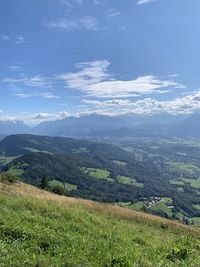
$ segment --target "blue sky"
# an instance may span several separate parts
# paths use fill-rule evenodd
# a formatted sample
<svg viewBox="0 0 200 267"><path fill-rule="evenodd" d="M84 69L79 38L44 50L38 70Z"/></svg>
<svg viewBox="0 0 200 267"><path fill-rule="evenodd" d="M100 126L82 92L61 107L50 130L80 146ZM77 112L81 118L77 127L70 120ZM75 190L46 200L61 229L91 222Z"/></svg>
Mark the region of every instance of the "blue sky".
<svg viewBox="0 0 200 267"><path fill-rule="evenodd" d="M37 123L44 120L60 119L70 115L77 115L94 113L113 115L128 113L151 114L161 112L168 112L172 114L178 114L195 112L200 109L200 79L198 70L200 69L200 55L199 51L200 43L200 0L194 0L85 0L1 0L0 6L0 120L13 119L19 119L31 123Z"/></svg>

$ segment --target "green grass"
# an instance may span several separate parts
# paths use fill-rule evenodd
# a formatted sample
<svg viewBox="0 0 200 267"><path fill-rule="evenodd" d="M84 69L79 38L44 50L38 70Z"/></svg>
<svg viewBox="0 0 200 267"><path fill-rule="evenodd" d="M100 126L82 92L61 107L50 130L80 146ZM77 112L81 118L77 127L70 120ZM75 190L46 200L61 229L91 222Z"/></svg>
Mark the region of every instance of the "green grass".
<svg viewBox="0 0 200 267"><path fill-rule="evenodd" d="M187 178L182 178L178 180L170 180L170 183L174 185L179 185L181 186L186 184L184 183L190 183L190 185L194 188L199 189L200 187L200 177L196 179L192 178L191 179Z"/></svg>
<svg viewBox="0 0 200 267"><path fill-rule="evenodd" d="M79 147L81 148L73 149L72 148L72 153L76 154L89 152L89 150L88 149L84 147Z"/></svg>
<svg viewBox="0 0 200 267"><path fill-rule="evenodd" d="M183 187L179 187L176 189L180 192L184 192L184 191Z"/></svg>
<svg viewBox="0 0 200 267"><path fill-rule="evenodd" d="M34 148L24 147L25 149L31 152L36 153L40 152L49 154L53 154L49 152L44 150L39 150Z"/></svg>
<svg viewBox="0 0 200 267"><path fill-rule="evenodd" d="M64 188L64 187L63 183L57 180L52 180L48 182L48 184L51 188L52 187L60 186Z"/></svg>
<svg viewBox="0 0 200 267"><path fill-rule="evenodd" d="M127 208L132 209L137 211L141 211L143 209L144 205L144 201L139 201L137 202L127 206Z"/></svg>
<svg viewBox="0 0 200 267"><path fill-rule="evenodd" d="M183 181L191 184L192 187L198 189L200 188L200 176L198 179L194 179L182 178Z"/></svg>
<svg viewBox="0 0 200 267"><path fill-rule="evenodd" d="M10 157L0 156L0 164L5 165L12 161L16 158L18 157Z"/></svg>
<svg viewBox="0 0 200 267"><path fill-rule="evenodd" d="M150 209L151 213L153 211L161 211L165 212L170 218L172 215L172 209L170 208L168 208L167 204L171 204L172 206L172 200L169 198L162 198L162 201L157 204L156 204L151 208ZM143 210L144 206L144 201L138 201L138 202L128 205L125 204L121 206L123 206L133 210L139 211Z"/></svg>
<svg viewBox="0 0 200 267"><path fill-rule="evenodd" d="M200 210L200 205L194 205L194 207Z"/></svg>
<svg viewBox="0 0 200 267"><path fill-rule="evenodd" d="M12 167L6 172L9 174L14 175L20 177L22 176L24 172L24 168L30 165L25 163L20 162L19 163Z"/></svg>
<svg viewBox="0 0 200 267"><path fill-rule="evenodd" d="M127 166L127 163L122 161L117 160L113 160L113 163L117 164L119 166Z"/></svg>
<svg viewBox="0 0 200 267"><path fill-rule="evenodd" d="M33 148L29 147L25 147L23 148L31 152L38 153L36 152L41 152L43 151Z"/></svg>
<svg viewBox="0 0 200 267"><path fill-rule="evenodd" d="M77 185L74 185L69 183L65 183L65 185L68 191L77 190Z"/></svg>
<svg viewBox="0 0 200 267"><path fill-rule="evenodd" d="M104 179L110 182L114 182L115 181L111 178L110 177L110 172L106 170L97 168L91 168L81 167L81 171L82 170L87 174L90 176L94 177L98 179Z"/></svg>
<svg viewBox="0 0 200 267"><path fill-rule="evenodd" d="M20 177L23 175L24 171L23 169L11 168L6 172L9 174Z"/></svg>
<svg viewBox="0 0 200 267"><path fill-rule="evenodd" d="M130 211L122 208L113 207L113 210L105 205L96 204L91 202L75 202L71 201L62 204L63 197L58 197L58 202L52 200L46 201L42 192L36 192L37 199L33 197L29 196L15 194L8 186L1 186L0 203L0 248L1 266L10 267L63 267L67 266L74 267L150 267L158 266L163 267L195 267L200 266L200 233L191 231L187 228L177 226L173 223L162 220L151 220L147 217L143 218ZM30 188L30 194L34 194L34 189ZM27 186L23 189L29 194ZM52 198L57 198L53 194Z"/></svg>
<svg viewBox="0 0 200 267"><path fill-rule="evenodd" d="M120 183L125 184L134 185L138 187L143 187L143 183L140 183L136 181L136 179L131 178L127 176L123 176L119 175L117 178L117 181Z"/></svg>
<svg viewBox="0 0 200 267"><path fill-rule="evenodd" d="M200 168L195 165L191 163L177 162L170 162L170 164L172 167L182 171L191 172L196 171L200 171Z"/></svg>
<svg viewBox="0 0 200 267"><path fill-rule="evenodd" d="M53 188L57 186L59 186L63 188L66 188L67 191L77 190L77 186L69 183L64 183L64 184L61 182L57 180L52 180L48 182L48 185Z"/></svg>
<svg viewBox="0 0 200 267"><path fill-rule="evenodd" d="M186 184L182 181L184 180L170 180L170 184L175 185L180 185L181 186Z"/></svg>
<svg viewBox="0 0 200 267"><path fill-rule="evenodd" d="M167 206L167 204L171 204L172 206L172 200L169 198L162 198L162 200L151 208L149 209L152 211L161 211L165 212L170 218L173 214L172 213L172 209Z"/></svg>
<svg viewBox="0 0 200 267"><path fill-rule="evenodd" d="M200 227L200 217L193 217L192 220L193 220L195 225L199 227Z"/></svg>

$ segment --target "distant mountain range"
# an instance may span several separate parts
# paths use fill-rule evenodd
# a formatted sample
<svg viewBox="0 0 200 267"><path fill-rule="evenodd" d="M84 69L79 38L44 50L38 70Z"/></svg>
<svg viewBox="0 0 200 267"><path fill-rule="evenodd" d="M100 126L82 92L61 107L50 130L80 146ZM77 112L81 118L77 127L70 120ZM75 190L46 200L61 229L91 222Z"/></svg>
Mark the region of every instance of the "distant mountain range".
<svg viewBox="0 0 200 267"><path fill-rule="evenodd" d="M55 136L60 136L81 138L94 137L161 137L196 138L200 137L200 114L180 115L174 116L166 113L163 113L150 116L129 114L116 117L112 117L108 116L95 114L78 117L70 117L60 120L50 121L41 123L33 128L29 127L20 121L13 122L9 121L0 121L0 137L3 136L13 134L31 134Z"/></svg>
<svg viewBox="0 0 200 267"><path fill-rule="evenodd" d="M28 133L30 130L30 128L23 123L25 122L19 121L0 121L0 139L2 135L3 136L13 134Z"/></svg>

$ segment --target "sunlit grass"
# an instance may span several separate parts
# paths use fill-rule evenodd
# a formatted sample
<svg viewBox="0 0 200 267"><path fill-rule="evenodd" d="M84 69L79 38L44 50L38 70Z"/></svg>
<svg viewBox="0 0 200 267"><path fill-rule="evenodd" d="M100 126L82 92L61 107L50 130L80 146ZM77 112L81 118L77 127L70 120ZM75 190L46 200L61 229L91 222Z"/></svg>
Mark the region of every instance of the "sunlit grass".
<svg viewBox="0 0 200 267"><path fill-rule="evenodd" d="M37 266L41 267L50 266L58 266L109 267L156 266L171 267L175 266L186 267L196 267L200 265L200 232L196 229L190 228L180 224L157 217L106 204L102 204L90 201L60 196L20 183L13 185L8 185L0 184L0 244L1 266Z"/></svg>

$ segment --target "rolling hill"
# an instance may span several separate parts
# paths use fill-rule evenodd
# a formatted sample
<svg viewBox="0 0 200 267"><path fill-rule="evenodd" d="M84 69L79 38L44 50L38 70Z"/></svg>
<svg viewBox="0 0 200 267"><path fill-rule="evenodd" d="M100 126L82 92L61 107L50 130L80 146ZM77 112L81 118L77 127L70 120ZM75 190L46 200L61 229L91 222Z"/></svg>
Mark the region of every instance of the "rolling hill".
<svg viewBox="0 0 200 267"><path fill-rule="evenodd" d="M72 153L73 150L79 149L81 148L86 149L93 144L89 142L85 141L77 140L69 138L55 137L44 136L40 136L25 134L19 134L17 135L12 135L8 136L1 141L0 144L0 154L4 154L6 156L16 156L20 155L25 154L34 150L36 152L44 152L46 151L50 153L65 154Z"/></svg>
<svg viewBox="0 0 200 267"><path fill-rule="evenodd" d="M55 195L50 193L22 183L10 184L0 184L0 201L4 204L0 206L1 217L0 224L0 239L1 265L6 267L15 266L15 267L36 266L40 267L67 266L73 267L77 266L92 267L119 267L146 266L177 267L197 267L200 263L200 233L198 229L192 228L167 220L111 205L98 203L86 200L78 199Z"/></svg>
<svg viewBox="0 0 200 267"><path fill-rule="evenodd" d="M143 203L141 209L163 216L173 219L180 219L185 216L195 218L200 216L200 211L197 207L200 202L199 194L190 189L186 193L179 190L176 185L171 183L171 174L163 170L157 162L150 158L145 158L141 161L135 154L127 151L117 146L113 145L66 138L28 135L13 135L7 137L0 142L0 166L1 170L18 176L22 180L31 184L39 186L43 177L47 177L49 181L49 186L57 184L65 188L64 193L68 195L101 201L129 205L130 203L130 208L137 203ZM148 209L147 204L151 202L151 198L158 198L164 205L158 205L158 209ZM169 204L164 204L165 199L170 199Z"/></svg>

